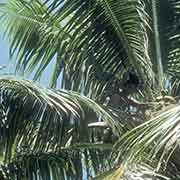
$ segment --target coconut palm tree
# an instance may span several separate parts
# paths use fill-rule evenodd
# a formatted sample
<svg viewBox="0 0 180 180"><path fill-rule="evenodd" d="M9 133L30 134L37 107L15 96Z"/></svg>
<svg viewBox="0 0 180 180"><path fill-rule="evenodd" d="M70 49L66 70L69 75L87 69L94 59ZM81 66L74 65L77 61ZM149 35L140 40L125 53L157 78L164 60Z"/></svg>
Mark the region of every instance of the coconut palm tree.
<svg viewBox="0 0 180 180"><path fill-rule="evenodd" d="M176 0L80 0L11 0L0 4L1 25L10 44L10 56L15 63L17 72L23 72L26 77L32 73L34 81L29 81L18 77L0 76L0 136L1 146L0 150L1 164L0 175L1 179L48 179L52 180L61 179L110 179L115 180L123 179L131 180L140 179L144 180L171 179L175 180L180 178L179 147L180 118L179 93L179 74L180 70L179 63L180 50L178 45L180 34L179 25L180 13L180 1ZM34 82L41 79L46 68L53 65L50 75L49 88L43 88Z"/></svg>

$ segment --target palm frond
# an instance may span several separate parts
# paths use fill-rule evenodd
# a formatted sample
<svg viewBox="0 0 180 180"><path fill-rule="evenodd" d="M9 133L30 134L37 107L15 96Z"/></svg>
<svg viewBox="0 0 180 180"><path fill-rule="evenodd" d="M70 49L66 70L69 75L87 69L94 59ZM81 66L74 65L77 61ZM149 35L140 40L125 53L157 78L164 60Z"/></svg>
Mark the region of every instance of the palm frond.
<svg viewBox="0 0 180 180"><path fill-rule="evenodd" d="M76 149L70 151L66 150L62 150L57 153L52 152L46 153L38 152L40 153L25 153L17 156L7 164L1 166L1 171L4 176L4 180L13 179L36 179L36 178L53 180L60 179L84 179L84 178L88 179L96 174L96 170L102 170L107 168L108 169L110 165L108 161L108 152L106 151L100 150L96 147L94 151L86 149L82 151L83 150L74 150Z"/></svg>
<svg viewBox="0 0 180 180"><path fill-rule="evenodd" d="M148 16L146 12L145 11L145 5L144 1L128 1L130 2L125 1L117 2L105 0L103 0L100 5L104 8L105 14L108 20L112 26L115 30L120 41L124 43L124 48L127 52L128 58L130 62L138 73L143 75L143 76L147 73L144 71L149 71L149 74L151 78L153 78L152 73L153 75L152 70L151 63L149 58L148 51L147 27L149 23Z"/></svg>
<svg viewBox="0 0 180 180"><path fill-rule="evenodd" d="M166 168L169 160L174 152L174 151L178 149L179 143L180 113L180 108L178 104L176 105L170 106L165 109L150 120L131 130L124 135L115 146L116 152L119 152L119 155L117 159L121 163L123 160L124 165L136 163L144 161L150 164L157 158L158 162L156 168L160 169L161 167Z"/></svg>
<svg viewBox="0 0 180 180"><path fill-rule="evenodd" d="M161 175L155 172L154 169L147 165L143 164L135 167L132 167L127 170L123 169L123 167L115 168L96 177L94 180L120 180L118 179L127 180L138 180L136 179L143 180L165 180L169 179L168 177Z"/></svg>
<svg viewBox="0 0 180 180"><path fill-rule="evenodd" d="M85 150L81 151L74 149L73 151L63 150L57 153L45 153L27 154L19 155L6 165L1 165L1 171L4 177L3 180L16 179L25 179L43 178L47 178L51 180L58 179L61 177L61 179L87 179L91 178L95 180L120 180L118 179L127 180L136 180L137 178L141 180L168 180L169 178L154 171L154 169L146 164L142 164L135 167L133 166L128 169L124 169L123 167L118 167L111 169L113 166L110 162L108 156L109 155L107 151L101 151L97 154L98 147L94 148L94 152L90 150L86 149L86 145ZM99 175L97 173L105 171L105 172Z"/></svg>
<svg viewBox="0 0 180 180"><path fill-rule="evenodd" d="M168 48L168 60L167 67L168 73L174 76L179 76L180 69L179 62L179 46L178 44L180 39L179 38L180 34L179 25L179 17L180 19L179 12L179 4L180 2L178 0L174 0L169 2L169 7L170 11L168 11L171 18L171 23L169 23L167 27L165 33L166 31L166 38L168 39L166 44Z"/></svg>
<svg viewBox="0 0 180 180"><path fill-rule="evenodd" d="M2 22L9 22L4 25L7 27L6 34L11 38L11 49L12 53L18 52L17 67L23 67L30 72L34 67L38 67L35 75L35 79L39 78L44 70L53 59L57 59L51 85L55 86L59 74L63 69L64 78L74 83L69 84L66 80L62 85L68 89L72 89L80 91L84 88L84 94L89 94L93 91L95 95L99 94L107 83L106 81L100 81L96 75L103 76L103 73L109 72L120 79L122 78L122 75L131 65L142 79L149 79L153 78L151 63L148 56L147 49L147 36L146 31L148 20L143 1L124 1L119 3L112 1L86 1L76 0L55 2L47 1L43 3L40 1L34 1L30 2L13 0L5 5L1 6L2 16Z"/></svg>
<svg viewBox="0 0 180 180"><path fill-rule="evenodd" d="M111 112L106 112L105 109L90 99L77 93L70 91L59 91L51 89L44 89L28 81L11 77L4 76L0 78L0 96L1 102L0 106L1 114L0 123L1 145L1 152L4 156L7 162L16 152L29 151L38 152L40 151L47 152L52 150L57 151L62 148L80 142L87 142L91 141L88 125L89 123L98 121L98 117L105 121L110 128L112 128L112 132L117 137L130 126L125 126L127 122L122 117L122 122Z"/></svg>
<svg viewBox="0 0 180 180"><path fill-rule="evenodd" d="M179 12L179 0L175 0L169 1L170 0L162 1L164 0L160 0L156 2L157 9L156 7L157 12L156 12L158 20L158 24L157 24L160 37L159 37L161 49L163 67L166 74L169 74L173 76L179 76L179 71L180 73L179 66L179 56L179 39L180 35L179 24L179 17L180 19ZM152 51L154 50L152 47Z"/></svg>

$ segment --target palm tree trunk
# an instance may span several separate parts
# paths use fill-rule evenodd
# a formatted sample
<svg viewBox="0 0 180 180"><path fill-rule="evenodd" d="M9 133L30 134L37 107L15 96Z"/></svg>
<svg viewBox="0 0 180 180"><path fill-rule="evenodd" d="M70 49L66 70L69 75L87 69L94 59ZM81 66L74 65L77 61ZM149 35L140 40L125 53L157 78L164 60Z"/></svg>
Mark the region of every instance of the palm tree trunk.
<svg viewBox="0 0 180 180"><path fill-rule="evenodd" d="M161 90L163 86L163 77L164 73L163 72L162 57L161 53L160 38L158 27L158 23L157 8L157 4L156 0L152 0L152 5L153 21L153 27L155 39L155 46L156 56L157 66L158 76L158 80L160 87Z"/></svg>

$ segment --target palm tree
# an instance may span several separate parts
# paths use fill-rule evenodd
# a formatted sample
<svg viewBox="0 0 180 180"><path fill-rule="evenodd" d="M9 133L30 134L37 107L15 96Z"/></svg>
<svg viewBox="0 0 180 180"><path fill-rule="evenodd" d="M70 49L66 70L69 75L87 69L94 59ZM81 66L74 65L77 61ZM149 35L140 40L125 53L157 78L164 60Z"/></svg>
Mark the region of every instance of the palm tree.
<svg viewBox="0 0 180 180"><path fill-rule="evenodd" d="M178 44L180 35L179 27L180 1L173 0L84 0L10 0L0 4L1 25L10 44L10 56L15 62L17 72L22 72L27 76L32 73L35 81L40 80L45 70L52 63L54 67L50 76L49 88L42 88L34 82L11 76L0 76L0 83L0 139L1 143L0 154L1 160L0 179L48 179L52 180L61 179L110 179L114 180L125 179L131 180L140 179L144 180L171 179L175 180L180 178L179 147L180 118L179 93L179 71L179 48ZM59 77L61 84L57 85Z"/></svg>

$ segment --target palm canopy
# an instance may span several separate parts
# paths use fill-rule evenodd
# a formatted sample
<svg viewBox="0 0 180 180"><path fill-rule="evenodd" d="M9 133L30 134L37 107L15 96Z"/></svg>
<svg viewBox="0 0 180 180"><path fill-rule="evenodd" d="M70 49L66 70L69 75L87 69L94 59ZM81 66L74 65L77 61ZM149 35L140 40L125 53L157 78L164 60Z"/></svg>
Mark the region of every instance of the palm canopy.
<svg viewBox="0 0 180 180"><path fill-rule="evenodd" d="M179 51L178 43L179 39L179 0L173 0L169 1L127 0L116 1L110 0L28 0L11 0L0 4L0 14L5 33L10 43L10 54L15 60L17 71L22 71L26 73L34 73L34 80L38 80L52 61L55 68L52 72L50 86L56 88L58 78L62 78L62 88L67 90L44 89L31 82L11 77L0 77L1 112L1 143L5 146L1 146L1 154L3 163L1 167L1 178L28 179L76 179L91 178L99 174L96 179L140 179L144 180L155 179L167 179L166 175L172 179L179 179L180 164L178 163L179 145Z"/></svg>
<svg viewBox="0 0 180 180"><path fill-rule="evenodd" d="M40 87L32 82L11 76L2 76L0 79L1 118L0 125L1 147L0 151L3 164L1 166L1 179L21 179L25 178L30 179L37 178L62 179L74 179L89 178L94 176L100 172L112 168L116 163L110 160L110 155L113 149L113 145L116 141L123 133L136 126L136 122L129 122L131 116L122 112L117 112L105 106L99 105L90 99L75 92L66 90L60 91L53 89L45 89ZM102 122L106 123L107 131L110 127L113 133L105 139L105 136L97 133L105 133L99 128L97 130L92 128L100 127L99 116ZM147 171L153 174L152 168L147 166ZM141 167L135 171L141 171ZM121 176L130 176L127 174ZM91 122L97 122L96 124Z"/></svg>
<svg viewBox="0 0 180 180"><path fill-rule="evenodd" d="M2 76L0 79L1 119L0 124L1 158L3 163L1 166L1 179L21 179L25 178L29 179L40 178L44 179L48 178L53 180L56 179L74 179L89 178L114 167L115 169L111 170L103 175L100 175L97 179L118 177L129 178L134 174L133 180L140 176L147 177L149 173L156 178L162 177L158 174L154 174L153 168L147 165L140 165L132 170L126 170L122 167L116 168L117 161L111 161L115 153L118 157L119 151L116 153L113 149L113 145L123 134L137 125L134 118L130 115L123 112L118 112L105 106L99 105L90 99L75 92L66 90L60 91L52 89L45 89L40 87L32 82L11 76ZM105 139L105 134L102 135L105 131L99 128L102 123L99 122L99 116L102 122L106 123L107 131L110 127L113 133ZM114 146L119 148L119 142ZM114 152L112 157L110 154ZM93 127L97 129L90 129ZM97 122L96 124L91 122ZM139 172L139 175L135 174Z"/></svg>
<svg viewBox="0 0 180 180"><path fill-rule="evenodd" d="M64 87L80 91L84 85L84 94L90 94L89 89L93 89L93 92L99 95L102 89L107 83L106 76L110 79L112 75L121 79L123 74L131 66L144 81L151 81L153 78L152 65L148 54L147 31L147 27L149 19L145 9L143 1L133 1L128 3L125 1L120 2L108 1L46 1L44 2L35 0L29 2L23 0L18 1L14 0L6 4L1 4L2 19L3 25L10 41L10 50L12 55L14 54L18 55L17 60L17 69L25 69L28 73L38 67L33 79L38 79L51 61L56 61L52 77L51 86L54 87L60 72L64 73L64 79L70 80L73 83L64 82Z"/></svg>
<svg viewBox="0 0 180 180"><path fill-rule="evenodd" d="M112 144L107 143L103 144L99 143L94 144L94 143L88 128L88 123L96 121L98 114L107 123L110 128L112 124L116 136L125 130L123 123L117 121L100 106L91 100L78 94L73 92L50 90L41 88L31 82L11 77L0 77L1 101L1 125L0 129L1 137L1 157L3 157L3 161L12 172L7 173L5 165L2 169L7 177L16 178L20 179L27 176L28 179L33 177L33 173L38 173L37 170L41 171L39 177L50 177L51 171L54 171L53 176L54 179L58 179L61 175L63 179L67 177L73 177L77 176L77 178L82 176L83 168L81 164L81 160L84 161L84 168L90 169L91 167L88 161L93 161L90 163L96 163L93 168L98 168L98 162L94 162L96 154L104 152L104 155L98 160L104 160L99 164L106 164L107 167L109 162L105 158L112 148ZM89 122L86 116L91 116L94 120L89 118ZM28 168L25 171L20 173L24 168ZM10 175L14 172L13 176ZM89 110L88 114L87 106Z"/></svg>

